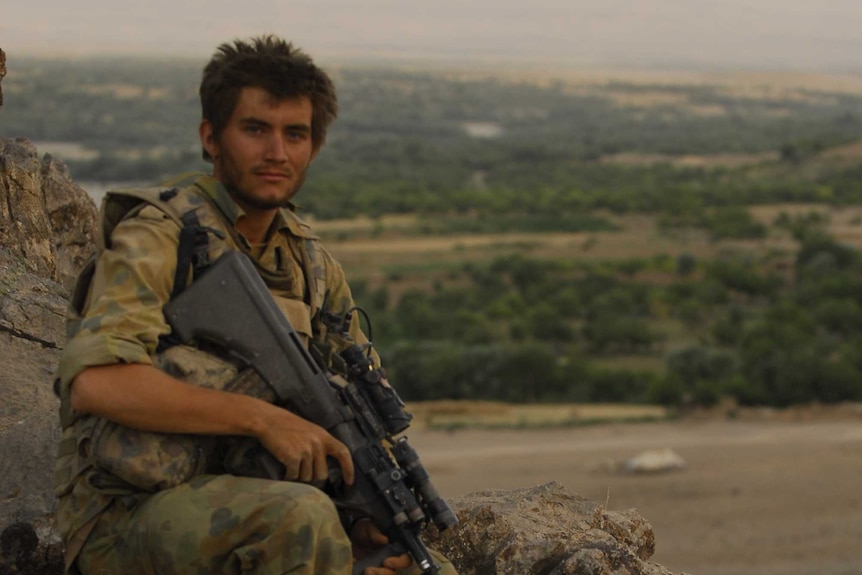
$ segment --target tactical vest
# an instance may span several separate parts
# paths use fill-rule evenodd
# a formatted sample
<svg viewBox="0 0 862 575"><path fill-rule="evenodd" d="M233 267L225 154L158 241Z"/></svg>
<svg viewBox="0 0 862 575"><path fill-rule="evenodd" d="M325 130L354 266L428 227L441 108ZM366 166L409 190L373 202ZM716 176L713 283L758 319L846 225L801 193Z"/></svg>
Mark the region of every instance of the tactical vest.
<svg viewBox="0 0 862 575"><path fill-rule="evenodd" d="M66 560L71 561L96 519L113 497L141 491L152 492L171 487L209 469L217 440L212 437L144 432L124 427L98 417L74 415L67 400L63 400L60 411L63 435L59 445L54 477L55 494L61 499L57 517L70 552ZM87 305L96 259L110 244L112 231L122 220L134 216L149 205L155 207L179 225L180 233L172 297L178 294L201 272L227 250L243 249L238 233L203 190L194 184L171 188L134 189L108 192L101 206L101 226L96 255L79 275L70 303L67 324L67 338L76 333ZM227 360L198 349L167 341L152 359L156 367L187 383L255 396L271 402L274 395L251 369L243 369ZM292 322L305 322L306 336L315 337L312 321L324 305L326 290L326 266L318 239L302 221L290 211L282 210L292 231L301 238L301 265L306 283L303 302L282 300L279 306ZM276 297L280 285L288 279L257 265L259 272ZM306 319L291 318L298 306L307 306Z"/></svg>
<svg viewBox="0 0 862 575"><path fill-rule="evenodd" d="M242 243L235 228L196 186L134 189L108 191L101 206L101 231L97 239L97 253L87 263L78 277L73 292L68 313L66 334L68 338L75 333L86 305L96 260L103 251L110 246L110 236L114 229L122 220L134 216L147 206L156 207L180 226L177 261L172 298L182 292L195 275L203 270L227 250L240 250ZM306 286L305 295L310 317L315 317L324 304L326 295L326 269L321 253L319 239L301 219L289 210L282 210L293 232L303 238L301 259ZM286 279L260 266L252 257L264 282L272 289L278 289Z"/></svg>

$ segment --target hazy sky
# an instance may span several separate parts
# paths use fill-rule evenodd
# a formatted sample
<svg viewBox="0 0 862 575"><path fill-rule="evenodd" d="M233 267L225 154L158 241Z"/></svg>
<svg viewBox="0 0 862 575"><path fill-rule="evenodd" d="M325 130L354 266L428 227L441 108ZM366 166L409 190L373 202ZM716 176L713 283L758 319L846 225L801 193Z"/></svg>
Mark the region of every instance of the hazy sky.
<svg viewBox="0 0 862 575"><path fill-rule="evenodd" d="M333 61L376 57L445 61L504 61L538 65L701 66L819 70L834 69L862 70L862 0L301 0L0 0L0 45L12 59L17 54L47 55L144 54L207 57L219 42L271 31L292 40L319 59Z"/></svg>

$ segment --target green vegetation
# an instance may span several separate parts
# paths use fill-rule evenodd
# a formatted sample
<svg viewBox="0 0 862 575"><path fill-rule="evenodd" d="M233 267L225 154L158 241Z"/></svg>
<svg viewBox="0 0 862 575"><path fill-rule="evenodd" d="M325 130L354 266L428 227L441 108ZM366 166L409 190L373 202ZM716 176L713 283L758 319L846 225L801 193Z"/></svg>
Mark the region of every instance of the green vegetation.
<svg viewBox="0 0 862 575"><path fill-rule="evenodd" d="M824 151L859 139L862 134L862 96L800 89L789 95L768 89L753 95L720 85L639 85L616 82L574 87L560 80L546 83L378 69L337 70L341 113L300 199L305 209L320 219L392 213L527 214L544 217L602 209L666 214L666 224L721 218L712 209L765 203L811 201L845 204L862 201L859 165L840 166L822 173L801 173L799 165ZM9 75L2 131L5 136L25 136L35 141L75 142L98 155L87 159L67 158L75 178L84 181L156 181L182 170L202 169L196 127L200 115L196 92L201 67L199 63L100 60L80 62L29 61ZM674 156L693 155L774 153L777 159L769 165L681 167L672 163ZM668 162L629 165L601 161L618 154L666 154ZM741 227L732 233L760 233Z"/></svg>
<svg viewBox="0 0 862 575"><path fill-rule="evenodd" d="M621 268L511 257L496 259L484 268L465 267L454 287L407 291L396 304L390 306L384 290L368 294L360 283L357 298L364 301L381 335L377 340L395 380L410 399L464 398L528 402L648 402L711 405L728 395L747 405L784 405L804 402L862 401L862 255L814 231L804 238L793 269L785 276L769 271L765 263L739 257L692 263L690 258L680 258L677 270L668 273L646 261L640 272L649 280L634 279ZM602 367L591 359L653 354L666 346L660 326L671 320L685 325L691 343L666 352L666 367L660 371Z"/></svg>
<svg viewBox="0 0 862 575"><path fill-rule="evenodd" d="M736 87L730 84L592 83L550 78L538 80L367 68L336 71L342 111L299 199L305 212L319 221L366 216L373 224L363 229L346 227L321 234L336 245L358 239L391 244L407 238L460 238L450 250L366 259L349 265L358 302L372 317L376 343L405 399L416 400L445 398L538 402L657 402L668 405L710 405L729 395L744 404L765 405L862 400L862 255L845 238L862 220L843 222L842 236L834 232L829 216L862 203L862 94L807 88ZM27 63L7 77L0 135L79 144L82 153L65 158L78 181L156 181L180 171L205 169L197 142L199 62L104 61ZM622 220L635 216L649 219L643 233L613 253L601 250L610 237L624 233ZM518 241L474 245L463 238L520 233ZM659 239L675 249L645 257L642 244ZM415 215L406 228L383 225L384 216ZM571 238L551 250L541 240L552 232ZM777 216L767 220L756 212L773 205Z"/></svg>

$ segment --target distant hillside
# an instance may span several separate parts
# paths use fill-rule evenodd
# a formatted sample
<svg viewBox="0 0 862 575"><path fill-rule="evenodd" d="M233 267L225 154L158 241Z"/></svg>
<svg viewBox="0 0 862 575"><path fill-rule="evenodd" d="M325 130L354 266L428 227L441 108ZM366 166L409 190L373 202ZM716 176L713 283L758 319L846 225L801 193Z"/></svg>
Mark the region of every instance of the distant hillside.
<svg viewBox="0 0 862 575"><path fill-rule="evenodd" d="M679 194L693 194L700 203L784 201L856 201L850 155L862 137L862 81L851 76L831 75L727 73L721 74L622 72L503 72L362 67L335 70L342 111L300 197L306 211L320 218L419 212L560 213L560 208L635 211L675 210ZM16 75L16 82L8 85L3 127L4 136L26 136L67 161L78 181L155 181L181 171L208 168L201 160L196 133L199 111L196 93L200 65L190 62L92 60L88 61L29 61ZM821 168L811 169L812 157L822 157ZM831 200L820 193L824 186L832 188Z"/></svg>

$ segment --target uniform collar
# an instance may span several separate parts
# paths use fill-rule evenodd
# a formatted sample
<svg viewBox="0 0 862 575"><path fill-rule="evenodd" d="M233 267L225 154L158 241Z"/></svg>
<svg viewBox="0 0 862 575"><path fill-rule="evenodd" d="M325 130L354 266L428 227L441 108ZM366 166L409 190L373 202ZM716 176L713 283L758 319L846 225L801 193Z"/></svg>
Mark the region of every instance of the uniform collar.
<svg viewBox="0 0 862 575"><path fill-rule="evenodd" d="M235 227L239 218L245 214L244 210L234 201L227 188L221 181L211 175L201 175L195 182L196 186L205 193L212 202L222 213L231 224ZM294 205L290 204L288 209L283 208L277 211L272 226L279 231L286 231L298 237L309 239L319 239L310 226L301 220L294 212Z"/></svg>

